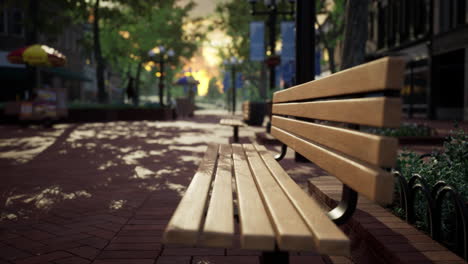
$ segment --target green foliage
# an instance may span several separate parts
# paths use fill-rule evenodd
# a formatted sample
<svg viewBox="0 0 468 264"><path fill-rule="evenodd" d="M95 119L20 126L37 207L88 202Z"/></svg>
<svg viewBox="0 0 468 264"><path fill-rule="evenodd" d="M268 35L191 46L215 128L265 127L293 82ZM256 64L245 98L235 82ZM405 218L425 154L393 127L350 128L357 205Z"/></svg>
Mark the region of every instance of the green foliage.
<svg viewBox="0 0 468 264"><path fill-rule="evenodd" d="M253 62L249 60L250 46L250 22L262 20L266 20L267 16L254 16L250 14L251 6L247 1L231 1L229 2L219 3L216 8L215 21L215 28L225 32L232 40L230 46L219 49L219 55L223 60L231 58L233 56L243 60L243 63L236 68L242 72L244 77L244 85L243 89L246 89L247 99L252 100L262 99L260 95L259 90L262 84L260 79L261 73L261 63L257 62ZM257 11L264 11L267 9L261 0L257 4ZM281 2L279 10L289 10L291 5ZM280 32L278 22L276 33L276 40ZM284 20L293 20L291 16L286 16Z"/></svg>
<svg viewBox="0 0 468 264"><path fill-rule="evenodd" d="M336 47L337 47L338 43L344 39L344 28L345 18L346 0L335 0L331 2L327 0L320 0L316 1L317 19L316 21L317 31L319 35L318 41L327 51L329 55L329 68L332 73L336 72L337 68L335 64L334 56ZM324 20L318 19L325 16ZM330 3L333 5L330 8Z"/></svg>
<svg viewBox="0 0 468 264"><path fill-rule="evenodd" d="M208 92L206 97L212 99L222 98L222 94L219 89L218 82L217 78L211 78L209 82Z"/></svg>
<svg viewBox="0 0 468 264"><path fill-rule="evenodd" d="M120 6L119 11L119 19L109 18L101 20L101 40L103 55L108 65L115 71L120 72L124 77L136 76L138 65L153 60L148 55L149 51L158 46L163 46L174 51L175 57L171 58L165 57L165 70L166 87L170 86L175 72L181 68L181 58L190 59L204 38L203 32L199 29L188 32L183 30L183 25L189 22L188 13L194 8L194 3L190 2L183 6L173 1L158 2L155 4L141 2L138 6ZM156 78L153 73L160 70L159 64L155 62L156 66L151 71L141 70L140 82L141 94L156 94ZM155 60L161 60L160 56L156 53Z"/></svg>
<svg viewBox="0 0 468 264"><path fill-rule="evenodd" d="M318 32L320 36L319 41L326 46L331 46L335 47L343 38L344 28L346 1L344 0L333 0L333 7L329 9L328 5L329 1L325 0L320 0L316 2L316 6L317 14L326 16L326 18L322 24L317 22L318 28Z"/></svg>
<svg viewBox="0 0 468 264"><path fill-rule="evenodd" d="M420 136L431 136L435 134L435 130L432 128L426 125L417 124L411 123L404 123L398 128L371 128L364 130L367 132L386 136L397 137Z"/></svg>
<svg viewBox="0 0 468 264"><path fill-rule="evenodd" d="M404 152L399 155L397 162L397 168L408 181L416 173L422 176L431 187L438 181L443 181L447 184L455 188L460 195L464 198L465 202L468 200L468 134L461 130L451 131L451 134L444 143L444 152L441 153L437 152L432 153L430 157L421 159L419 154L412 152ZM453 204L449 203L445 200L442 205L442 240L449 244L452 238L456 236L455 232L456 230L454 220L456 216ZM428 214L428 207L426 199L421 197L421 193L417 192L415 199L415 203L414 207L416 219L415 225L422 230L429 231ZM403 216L403 210L398 207L394 207L392 212L401 217Z"/></svg>
<svg viewBox="0 0 468 264"><path fill-rule="evenodd" d="M444 151L440 153L436 152L432 153L430 157L426 159L420 159L418 154L413 152L402 152L398 158L397 168L401 171L402 175L408 179L416 172L426 179L429 185L433 186L436 182L441 180L457 189L460 194L468 201L468 135L461 128L460 130L452 131L451 134L444 143Z"/></svg>

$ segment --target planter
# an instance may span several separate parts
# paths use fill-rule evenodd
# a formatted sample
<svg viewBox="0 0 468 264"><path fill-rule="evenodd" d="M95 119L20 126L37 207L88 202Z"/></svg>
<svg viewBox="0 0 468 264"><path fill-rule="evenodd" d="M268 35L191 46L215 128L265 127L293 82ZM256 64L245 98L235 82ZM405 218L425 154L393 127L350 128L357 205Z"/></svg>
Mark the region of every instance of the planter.
<svg viewBox="0 0 468 264"><path fill-rule="evenodd" d="M246 124L253 126L261 126L263 123L264 118L266 114L266 104L263 102L255 102L247 101L243 103L242 107L243 115L243 119Z"/></svg>

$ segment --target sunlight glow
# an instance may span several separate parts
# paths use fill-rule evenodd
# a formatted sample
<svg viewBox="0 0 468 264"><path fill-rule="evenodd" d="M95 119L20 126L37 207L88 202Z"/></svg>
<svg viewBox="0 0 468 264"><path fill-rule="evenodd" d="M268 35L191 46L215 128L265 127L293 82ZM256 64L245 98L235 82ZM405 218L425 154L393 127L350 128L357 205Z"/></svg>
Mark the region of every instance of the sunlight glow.
<svg viewBox="0 0 468 264"><path fill-rule="evenodd" d="M131 38L130 37L130 33L127 31L120 31L118 32L121 37L122 35L122 38L127 39Z"/></svg>
<svg viewBox="0 0 468 264"><path fill-rule="evenodd" d="M128 202L125 200L112 200L109 205L109 209L114 210L118 210L123 208L123 206Z"/></svg>
<svg viewBox="0 0 468 264"><path fill-rule="evenodd" d="M199 70L201 71L192 72L192 76L197 80L201 83L198 86L198 94L199 96L203 96L207 94L208 92L209 83L210 79L206 70Z"/></svg>

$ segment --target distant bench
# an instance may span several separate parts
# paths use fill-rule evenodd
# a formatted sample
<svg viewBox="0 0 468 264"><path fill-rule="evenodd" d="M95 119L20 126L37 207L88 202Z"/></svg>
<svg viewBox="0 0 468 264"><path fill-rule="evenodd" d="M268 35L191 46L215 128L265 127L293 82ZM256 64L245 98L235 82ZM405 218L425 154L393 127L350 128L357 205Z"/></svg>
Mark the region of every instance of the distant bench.
<svg viewBox="0 0 468 264"><path fill-rule="evenodd" d="M229 248L235 246L236 236L240 237L240 247L245 249L262 250L262 260L266 263L274 262L288 263L288 251L312 250L321 254L336 255L350 255L350 241L337 225L346 222L355 211L358 193L381 204L391 204L394 187L394 177L385 169L394 166L398 144L397 139L360 132L360 126L373 127L399 127L402 108L399 93L403 83L404 60L400 58L385 58L340 72L319 80L303 84L274 94L272 112L272 135L284 143L281 154L273 158L264 146L253 144L228 144L220 145L210 144L198 169L165 230L163 243ZM312 198L295 183L277 162L285 156L288 146L339 179L343 184L342 200L337 207L328 212L323 210L321 204ZM238 220L240 227L239 233L235 232L234 224Z"/></svg>
<svg viewBox="0 0 468 264"><path fill-rule="evenodd" d="M219 123L222 125L229 126L233 127L233 141L234 143L238 143L239 141L239 127L241 127L245 126L243 122L241 120L235 119L221 119Z"/></svg>

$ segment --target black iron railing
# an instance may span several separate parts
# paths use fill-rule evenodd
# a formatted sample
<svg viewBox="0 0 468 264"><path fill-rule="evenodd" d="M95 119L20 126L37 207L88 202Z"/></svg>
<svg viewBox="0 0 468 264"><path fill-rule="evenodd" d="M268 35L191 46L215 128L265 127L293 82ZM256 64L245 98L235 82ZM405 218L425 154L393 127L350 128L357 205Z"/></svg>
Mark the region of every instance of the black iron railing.
<svg viewBox="0 0 468 264"><path fill-rule="evenodd" d="M434 239L468 261L468 205L464 198L460 196L454 187L440 181L431 186L426 181L422 175L414 174L408 180L399 172L395 170L394 174L397 181L398 193L397 198L397 204L404 212L403 217L408 223L417 225L423 229Z"/></svg>

